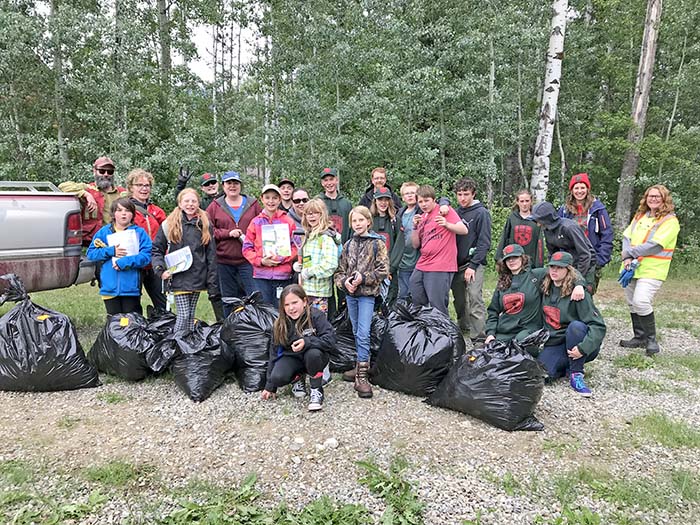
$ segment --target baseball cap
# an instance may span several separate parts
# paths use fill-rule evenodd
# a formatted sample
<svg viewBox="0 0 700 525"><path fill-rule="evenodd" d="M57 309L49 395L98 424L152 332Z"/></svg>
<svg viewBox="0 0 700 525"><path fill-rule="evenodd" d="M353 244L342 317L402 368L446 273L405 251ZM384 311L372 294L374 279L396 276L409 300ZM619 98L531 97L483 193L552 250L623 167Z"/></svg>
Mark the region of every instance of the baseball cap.
<svg viewBox="0 0 700 525"><path fill-rule="evenodd" d="M321 171L320 178L322 179L327 176L330 176L337 177L337 168L326 167Z"/></svg>
<svg viewBox="0 0 700 525"><path fill-rule="evenodd" d="M115 166L114 161L110 158L106 156L102 156L95 160L95 161L93 165L95 169L100 168L106 166L110 166L114 168Z"/></svg>
<svg viewBox="0 0 700 525"><path fill-rule="evenodd" d="M262 188L261 195L262 195L269 191L273 191L277 193L277 194L281 196L281 193L278 186L274 184L267 184Z"/></svg>
<svg viewBox="0 0 700 525"><path fill-rule="evenodd" d="M283 178L279 180L277 185L278 187L283 185L284 184L289 184L294 188L295 188L295 184L291 179L287 178Z"/></svg>
<svg viewBox="0 0 700 525"><path fill-rule="evenodd" d="M374 192L373 199L383 198L387 198L391 199L392 195L391 196L391 192L387 187L383 187L381 188L380 188Z"/></svg>
<svg viewBox="0 0 700 525"><path fill-rule="evenodd" d="M504 260L511 257L516 257L524 255L524 251L522 247L518 244L509 244L503 248L502 253L502 259Z"/></svg>
<svg viewBox="0 0 700 525"><path fill-rule="evenodd" d="M554 266L565 267L573 265L573 256L566 252L561 251L553 254L549 262L549 266Z"/></svg>
<svg viewBox="0 0 700 525"><path fill-rule="evenodd" d="M227 171L222 175L221 180L223 184L223 182L232 181L230 180L241 182L241 177L239 173L235 171Z"/></svg>
<svg viewBox="0 0 700 525"><path fill-rule="evenodd" d="M200 181L200 185L202 186L212 181L217 182L216 176L213 174L209 173L205 173L201 176Z"/></svg>

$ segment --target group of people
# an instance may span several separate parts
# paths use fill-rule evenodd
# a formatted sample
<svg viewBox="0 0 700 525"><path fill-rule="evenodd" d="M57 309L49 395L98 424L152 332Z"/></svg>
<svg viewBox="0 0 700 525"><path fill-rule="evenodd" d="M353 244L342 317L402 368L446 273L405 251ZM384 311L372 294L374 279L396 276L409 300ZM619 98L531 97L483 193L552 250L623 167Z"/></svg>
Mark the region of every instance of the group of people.
<svg viewBox="0 0 700 525"><path fill-rule="evenodd" d="M429 305L447 314L451 290L460 328L476 347L494 340L520 339L545 326L551 335L538 357L552 380L567 375L578 394L591 396L583 378L583 364L597 357L606 327L592 300L604 266L611 261L613 232L605 206L592 195L589 176L583 172L572 177L566 203L558 210L548 201L534 205L529 191L519 190L496 249L498 280L488 311L483 300L484 273L491 244L491 218L486 206L477 199L477 184L470 178L459 179L455 186L456 209L430 186L404 182L397 195L387 183L386 169L376 167L357 207L339 191L337 169L324 167L319 176L323 192L314 198L288 178L263 186L259 199L246 194L240 173L228 170L220 178L206 172L199 179L201 193L187 185L192 175L183 169L178 177L177 207L168 215L149 199L155 178L142 168L129 172L125 189L114 184L115 162L102 156L93 165L94 182L88 184L69 182L60 185L61 190L75 193L83 202L83 233L88 257L99 265L100 290L108 313L141 312L141 287L145 288L156 311L165 311L169 296L174 298L177 314L176 331L192 330L199 293L207 290L218 321L231 314L228 299L260 292L264 301L280 309L274 328L268 382L261 396L272 399L279 387L292 382L294 395L306 396L305 374L310 375L310 411L322 408L324 376L328 381L328 355L336 340L327 318L346 304L357 346L357 364L342 378L353 382L358 397L373 397L369 381L371 321L378 304L408 298L417 304ZM623 234L623 269L637 268L631 283L625 290L632 317L634 338L619 342L624 347L645 347L649 355L658 352L652 302L668 271L679 228L669 191L663 185L648 187L631 224ZM187 267L167 266L167 255L187 251ZM126 230L134 230L130 247L122 244ZM546 269L543 245L551 256Z"/></svg>

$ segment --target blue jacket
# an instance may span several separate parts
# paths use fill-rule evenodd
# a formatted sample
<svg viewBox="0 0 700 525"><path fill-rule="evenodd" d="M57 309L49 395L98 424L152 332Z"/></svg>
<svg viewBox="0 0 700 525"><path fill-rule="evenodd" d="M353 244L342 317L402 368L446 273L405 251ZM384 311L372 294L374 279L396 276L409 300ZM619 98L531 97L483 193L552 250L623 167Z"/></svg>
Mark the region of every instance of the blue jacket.
<svg viewBox="0 0 700 525"><path fill-rule="evenodd" d="M140 269L150 265L152 242L146 231L138 226L132 225L127 228L135 230L139 241L139 253L132 256L119 257L116 261L119 271L113 268L111 259L115 253L115 247L108 247L107 236L115 232L112 223L102 227L95 235L87 251L87 258L102 264L100 270L100 295L113 297L122 296L141 296L140 281ZM95 244L98 239L106 247L97 247Z"/></svg>
<svg viewBox="0 0 700 525"><path fill-rule="evenodd" d="M596 252L596 262L597 266L605 266L610 262L614 235L610 218L605 206L600 200L595 199L591 205L587 226L587 236ZM563 206L558 209L558 216L566 218L572 219L575 217Z"/></svg>

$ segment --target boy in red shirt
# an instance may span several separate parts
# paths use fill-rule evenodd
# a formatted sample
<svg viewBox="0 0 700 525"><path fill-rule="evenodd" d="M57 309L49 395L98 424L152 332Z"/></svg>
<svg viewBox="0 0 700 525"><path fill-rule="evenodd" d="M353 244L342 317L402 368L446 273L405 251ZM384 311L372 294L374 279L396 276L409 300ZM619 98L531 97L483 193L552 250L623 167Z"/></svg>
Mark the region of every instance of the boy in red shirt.
<svg viewBox="0 0 700 525"><path fill-rule="evenodd" d="M466 235L468 230L455 211L449 206L446 214L441 215L434 188L426 184L418 189L417 198L422 214L414 216L414 228L411 239L413 246L421 252L409 282L412 299L415 304L432 306L448 315L448 307L450 286L454 274L457 270L457 254L456 235Z"/></svg>

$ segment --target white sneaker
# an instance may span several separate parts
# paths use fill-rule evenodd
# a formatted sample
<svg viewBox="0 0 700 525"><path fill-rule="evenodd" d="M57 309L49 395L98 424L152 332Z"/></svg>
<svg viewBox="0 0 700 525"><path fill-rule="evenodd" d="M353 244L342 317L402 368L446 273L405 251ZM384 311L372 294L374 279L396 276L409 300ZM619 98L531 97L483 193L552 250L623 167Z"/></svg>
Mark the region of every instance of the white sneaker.
<svg viewBox="0 0 700 525"><path fill-rule="evenodd" d="M298 380L293 383L291 389L292 395L296 398L304 398L307 394L305 381L305 377L303 374Z"/></svg>
<svg viewBox="0 0 700 525"><path fill-rule="evenodd" d="M310 388L310 401L308 405L308 411L318 411L322 409L324 396L323 389L321 388Z"/></svg>

